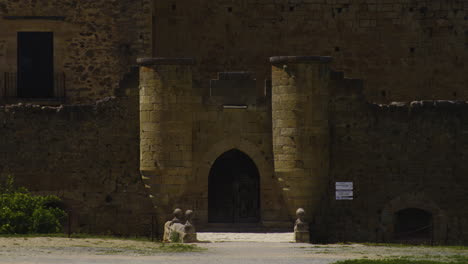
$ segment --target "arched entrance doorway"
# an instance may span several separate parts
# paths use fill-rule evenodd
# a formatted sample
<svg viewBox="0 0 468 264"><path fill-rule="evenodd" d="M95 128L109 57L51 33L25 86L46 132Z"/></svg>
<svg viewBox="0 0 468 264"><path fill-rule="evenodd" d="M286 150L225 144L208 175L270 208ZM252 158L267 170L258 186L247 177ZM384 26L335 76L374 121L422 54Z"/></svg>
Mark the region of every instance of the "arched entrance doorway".
<svg viewBox="0 0 468 264"><path fill-rule="evenodd" d="M433 228L432 226L433 218L431 213L421 209L415 208L408 208L399 211L395 213L395 220L394 235L396 240L405 242L410 243L429 243L432 239L432 232Z"/></svg>
<svg viewBox="0 0 468 264"><path fill-rule="evenodd" d="M211 169L209 174L208 197L208 220L212 223L254 223L259 221L259 207L260 202L259 195L259 185L260 179L258 170L251 158L239 150L233 149L223 154L216 160Z"/></svg>

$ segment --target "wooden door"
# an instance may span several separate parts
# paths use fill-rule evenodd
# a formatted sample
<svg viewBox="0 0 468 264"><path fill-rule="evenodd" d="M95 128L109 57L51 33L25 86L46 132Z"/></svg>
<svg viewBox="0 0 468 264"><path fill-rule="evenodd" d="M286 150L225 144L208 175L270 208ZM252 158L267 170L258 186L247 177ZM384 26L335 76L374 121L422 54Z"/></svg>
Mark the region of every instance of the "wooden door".
<svg viewBox="0 0 468 264"><path fill-rule="evenodd" d="M231 150L220 156L215 162L210 172L209 179L209 222L216 223L254 223L259 221L259 175L258 170L253 161L245 154L237 150Z"/></svg>

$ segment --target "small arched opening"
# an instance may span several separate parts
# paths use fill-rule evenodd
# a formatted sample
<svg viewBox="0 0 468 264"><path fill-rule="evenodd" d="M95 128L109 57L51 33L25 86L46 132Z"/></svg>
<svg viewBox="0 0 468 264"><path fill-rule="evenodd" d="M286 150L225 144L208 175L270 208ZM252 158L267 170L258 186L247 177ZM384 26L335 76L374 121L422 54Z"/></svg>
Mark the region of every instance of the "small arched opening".
<svg viewBox="0 0 468 264"><path fill-rule="evenodd" d="M210 223L255 223L259 221L260 209L259 187L260 179L257 167L251 158L239 150L233 149L222 154L214 163L209 173L208 192L208 219Z"/></svg>
<svg viewBox="0 0 468 264"><path fill-rule="evenodd" d="M421 209L415 208L406 208L408 209L403 209L395 213L395 217L394 236L395 240L406 243L416 243L420 244L429 243L432 241L433 225L433 217L431 213Z"/></svg>

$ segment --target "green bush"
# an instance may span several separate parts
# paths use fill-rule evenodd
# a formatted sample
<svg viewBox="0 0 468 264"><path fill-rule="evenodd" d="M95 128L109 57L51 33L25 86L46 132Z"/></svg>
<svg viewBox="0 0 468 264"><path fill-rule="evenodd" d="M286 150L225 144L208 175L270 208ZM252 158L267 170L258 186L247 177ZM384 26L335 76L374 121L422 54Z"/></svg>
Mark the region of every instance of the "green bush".
<svg viewBox="0 0 468 264"><path fill-rule="evenodd" d="M39 234L50 233L57 233L62 231L62 223L66 218L66 212L61 208L62 202L57 196L33 196L25 188L14 188L12 177L8 177L7 181L0 186L0 234L20 234L35 233Z"/></svg>

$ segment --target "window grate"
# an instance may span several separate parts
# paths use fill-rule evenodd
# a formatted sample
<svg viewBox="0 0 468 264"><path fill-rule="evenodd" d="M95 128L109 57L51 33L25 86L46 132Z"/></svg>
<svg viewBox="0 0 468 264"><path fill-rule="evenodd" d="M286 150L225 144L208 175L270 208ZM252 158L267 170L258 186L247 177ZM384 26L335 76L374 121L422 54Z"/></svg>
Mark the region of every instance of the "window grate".
<svg viewBox="0 0 468 264"><path fill-rule="evenodd" d="M13 72L4 72L3 75L3 79L2 83L3 88L0 92L0 97L11 98L18 98L18 77L17 73ZM42 98L34 98L37 99L64 99L66 95L65 93L66 87L65 88L66 80L65 75L62 71L61 73L54 73L54 93L52 97ZM29 99L27 98L21 98L24 99Z"/></svg>

